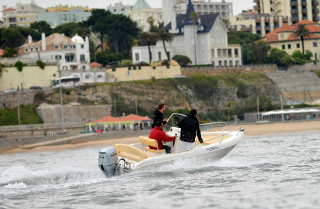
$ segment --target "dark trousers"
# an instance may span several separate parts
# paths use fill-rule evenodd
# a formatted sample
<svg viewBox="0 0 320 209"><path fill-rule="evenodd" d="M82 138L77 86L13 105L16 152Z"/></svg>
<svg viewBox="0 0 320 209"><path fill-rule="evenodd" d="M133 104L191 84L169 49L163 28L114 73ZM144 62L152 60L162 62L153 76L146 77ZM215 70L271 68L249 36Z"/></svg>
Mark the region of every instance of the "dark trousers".
<svg viewBox="0 0 320 209"><path fill-rule="evenodd" d="M169 154L171 151L171 147L167 146L168 145L164 145L163 144L162 149L165 149L166 150L166 154Z"/></svg>

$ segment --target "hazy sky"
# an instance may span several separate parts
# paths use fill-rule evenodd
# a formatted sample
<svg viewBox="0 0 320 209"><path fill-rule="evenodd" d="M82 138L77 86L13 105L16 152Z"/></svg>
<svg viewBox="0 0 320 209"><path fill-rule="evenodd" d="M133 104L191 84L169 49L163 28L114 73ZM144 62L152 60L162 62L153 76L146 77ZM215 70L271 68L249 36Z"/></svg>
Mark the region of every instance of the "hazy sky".
<svg viewBox="0 0 320 209"><path fill-rule="evenodd" d="M88 6L91 8L105 8L111 4L113 5L118 2L122 1L124 5L125 4L132 5L137 1L135 0L107 0L105 1L97 0L45 0L39 1L41 0L36 0L36 2L39 6L44 8L51 7L55 6L60 4L65 5L65 4L79 6ZM234 15L235 15L241 12L241 10L250 9L252 9L253 5L253 0L226 0L226 2L233 2L233 9ZM2 11L3 5L7 5L7 7L15 7L16 2L17 3L29 3L32 1L30 0L0 0L1 11ZM146 0L152 8L160 8L161 6L161 0ZM213 2L221 2L221 0L210 0ZM2 19L2 12L1 12L0 16Z"/></svg>

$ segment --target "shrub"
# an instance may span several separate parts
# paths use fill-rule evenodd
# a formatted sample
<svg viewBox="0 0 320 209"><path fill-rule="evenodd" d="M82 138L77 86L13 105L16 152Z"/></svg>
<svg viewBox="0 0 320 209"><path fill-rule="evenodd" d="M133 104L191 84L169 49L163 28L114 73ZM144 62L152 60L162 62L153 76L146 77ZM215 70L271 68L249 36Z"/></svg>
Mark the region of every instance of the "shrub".
<svg viewBox="0 0 320 209"><path fill-rule="evenodd" d="M39 67L39 68L44 69L45 69L45 63L40 60L39 60L36 62Z"/></svg>
<svg viewBox="0 0 320 209"><path fill-rule="evenodd" d="M180 64L178 65L185 66L189 64L192 63L192 62L189 57L188 57L184 55L175 55L172 59L178 62Z"/></svg>
<svg viewBox="0 0 320 209"><path fill-rule="evenodd" d="M19 72L23 72L22 71L24 64L20 61L19 60L15 63L14 67L15 66Z"/></svg>

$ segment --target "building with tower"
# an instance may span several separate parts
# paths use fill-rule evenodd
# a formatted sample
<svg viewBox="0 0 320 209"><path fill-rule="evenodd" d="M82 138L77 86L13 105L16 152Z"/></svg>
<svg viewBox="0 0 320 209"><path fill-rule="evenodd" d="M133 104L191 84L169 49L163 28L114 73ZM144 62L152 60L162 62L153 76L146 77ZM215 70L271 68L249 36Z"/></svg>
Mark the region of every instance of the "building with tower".
<svg viewBox="0 0 320 209"><path fill-rule="evenodd" d="M152 61L159 61L166 60L168 55L170 60L175 55L186 55L191 59L193 64L211 64L214 66L236 66L242 64L241 47L238 45L228 45L228 41L227 32L229 31L219 13L202 14L195 25L191 17L191 13L195 11L191 0L189 0L186 14L176 14L176 9L175 4L167 4L166 6L175 6L168 10L167 14L171 13L170 17L173 19L165 26L165 29L174 34L174 40L170 43L166 43L168 54L165 54L164 48L162 42L158 42L155 46L151 46ZM132 56L134 62L149 62L149 55L147 46L132 47Z"/></svg>

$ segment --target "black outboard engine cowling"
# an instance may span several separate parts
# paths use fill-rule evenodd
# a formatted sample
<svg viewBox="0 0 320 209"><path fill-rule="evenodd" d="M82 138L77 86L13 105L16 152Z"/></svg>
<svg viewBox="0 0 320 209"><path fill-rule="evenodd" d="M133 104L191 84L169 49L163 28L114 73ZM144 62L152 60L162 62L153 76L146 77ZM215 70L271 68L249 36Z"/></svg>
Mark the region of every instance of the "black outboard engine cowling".
<svg viewBox="0 0 320 209"><path fill-rule="evenodd" d="M99 168L103 171L106 176L107 177L111 177L117 175L118 175L118 158L117 153L115 148L111 147L106 147L108 148L101 149L99 152L98 158L98 162Z"/></svg>

